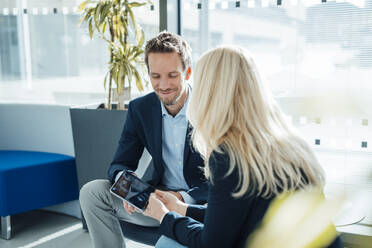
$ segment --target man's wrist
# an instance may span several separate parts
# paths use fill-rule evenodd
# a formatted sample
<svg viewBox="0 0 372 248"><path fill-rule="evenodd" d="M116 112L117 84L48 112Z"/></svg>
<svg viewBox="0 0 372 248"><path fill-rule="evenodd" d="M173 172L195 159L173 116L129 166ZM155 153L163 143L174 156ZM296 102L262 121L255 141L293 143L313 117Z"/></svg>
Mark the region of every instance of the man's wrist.
<svg viewBox="0 0 372 248"><path fill-rule="evenodd" d="M183 202L189 204L194 204L197 202L185 191L178 191L178 193L180 193L183 199Z"/></svg>

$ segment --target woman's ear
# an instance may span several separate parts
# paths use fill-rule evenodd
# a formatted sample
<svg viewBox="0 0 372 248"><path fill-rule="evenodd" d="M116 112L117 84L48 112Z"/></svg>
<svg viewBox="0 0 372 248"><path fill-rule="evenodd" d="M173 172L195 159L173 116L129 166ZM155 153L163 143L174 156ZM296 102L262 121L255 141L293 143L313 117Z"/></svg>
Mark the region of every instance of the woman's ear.
<svg viewBox="0 0 372 248"><path fill-rule="evenodd" d="M185 79L188 80L189 79L191 75L191 70L192 72L191 67L191 66L187 69Z"/></svg>

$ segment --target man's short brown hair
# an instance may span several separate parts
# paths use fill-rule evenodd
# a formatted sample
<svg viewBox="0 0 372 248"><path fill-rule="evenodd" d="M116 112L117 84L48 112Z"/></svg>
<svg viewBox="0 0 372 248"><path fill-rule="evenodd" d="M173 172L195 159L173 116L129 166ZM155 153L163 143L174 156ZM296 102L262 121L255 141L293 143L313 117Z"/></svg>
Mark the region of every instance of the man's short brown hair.
<svg viewBox="0 0 372 248"><path fill-rule="evenodd" d="M149 71L148 59L149 53L171 53L175 52L179 54L183 64L184 70L190 67L192 62L191 59L191 49L187 42L178 35L167 31L161 31L158 35L147 42L145 50L145 62Z"/></svg>

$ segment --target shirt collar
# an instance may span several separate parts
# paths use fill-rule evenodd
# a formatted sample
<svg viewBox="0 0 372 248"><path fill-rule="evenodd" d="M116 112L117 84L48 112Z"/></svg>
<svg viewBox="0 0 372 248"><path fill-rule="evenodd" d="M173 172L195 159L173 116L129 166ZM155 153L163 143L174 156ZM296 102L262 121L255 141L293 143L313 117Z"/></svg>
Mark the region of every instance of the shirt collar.
<svg viewBox="0 0 372 248"><path fill-rule="evenodd" d="M190 100L191 88L192 87L188 84L187 83L188 91L187 97L183 106L180 111L176 116L186 116L186 114L187 106ZM164 117L165 116L169 115L168 112L165 107L163 103L163 102L160 101L161 105L162 116Z"/></svg>

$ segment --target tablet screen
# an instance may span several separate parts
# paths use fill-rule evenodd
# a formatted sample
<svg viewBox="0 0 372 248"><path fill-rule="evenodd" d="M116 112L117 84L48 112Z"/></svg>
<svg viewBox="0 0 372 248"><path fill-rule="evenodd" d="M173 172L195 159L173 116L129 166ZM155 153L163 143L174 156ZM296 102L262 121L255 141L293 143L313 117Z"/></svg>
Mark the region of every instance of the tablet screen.
<svg viewBox="0 0 372 248"><path fill-rule="evenodd" d="M124 172L117 181L111 188L111 192L115 194L121 198L127 201L132 205L143 211L145 210L147 205L150 194L156 190L150 185L129 172Z"/></svg>

